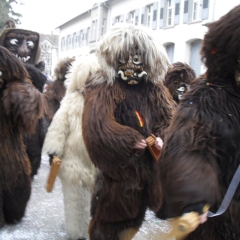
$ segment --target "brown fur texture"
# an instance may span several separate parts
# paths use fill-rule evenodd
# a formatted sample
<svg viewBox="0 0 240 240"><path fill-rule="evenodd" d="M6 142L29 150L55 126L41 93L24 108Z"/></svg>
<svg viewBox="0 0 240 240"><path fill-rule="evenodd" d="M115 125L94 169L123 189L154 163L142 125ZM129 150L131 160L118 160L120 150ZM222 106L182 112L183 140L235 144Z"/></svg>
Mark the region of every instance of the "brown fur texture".
<svg viewBox="0 0 240 240"><path fill-rule="evenodd" d="M197 211L198 206L208 204L211 206L210 211L216 212L220 205L224 197L236 170L240 163L240 125L239 121L240 113L240 89L236 75L239 71L240 44L239 40L240 36L240 5L233 9L219 20L209 25L209 30L204 39L202 50L203 58L207 67L207 73L192 83L190 91L185 94L178 107L167 133L159 165L163 187L163 194L165 198L164 214L166 218L178 216L184 213L186 208L190 211ZM240 240L240 221L239 217L240 213L240 189L239 186L228 208L222 215L207 219L207 222L201 225L191 234L186 238L193 240L207 239L216 240L224 240L228 239L235 240Z"/></svg>
<svg viewBox="0 0 240 240"><path fill-rule="evenodd" d="M97 178L91 204L91 211L92 219L90 223L89 232L91 240L119 240L121 232L140 227L144 218L146 209L157 210L161 204L161 186L156 162L151 155L148 149L136 150L133 145L152 134L164 138L165 130L169 125L175 105L175 103L159 76L165 76L163 73L168 61L149 35L143 29L129 25L122 28L118 26L105 36L100 44L97 53L101 69L90 76L86 84L86 91L83 115L83 138L91 160L100 171ZM125 56L127 61L127 52L132 49L132 42L140 55L148 51L147 47L162 54L143 57L143 65L151 74L155 73L152 80L149 76L132 86L119 77L107 74L109 69L114 70L118 64L119 57ZM144 123L142 127L141 125L135 111L138 111ZM154 65L149 64L155 59L158 64ZM121 46L116 45L121 40ZM108 60L114 58L114 63ZM163 69L156 69L161 65ZM112 45L107 48L108 43Z"/></svg>
<svg viewBox="0 0 240 240"><path fill-rule="evenodd" d="M178 104L183 94L189 90L189 88L191 81L195 79L196 75L194 71L188 64L180 62L175 62L177 63L173 63L171 67L170 66L166 75L164 83L167 88L169 89L170 93L173 97L173 98ZM182 92L177 90L182 87L185 90Z"/></svg>
<svg viewBox="0 0 240 240"><path fill-rule="evenodd" d="M26 150L31 164L31 177L33 178L37 173L41 163L42 148L44 139L49 125L49 121L47 116L46 113L45 113L43 118L39 119L36 126L35 133L33 134L24 134L24 142L26 146ZM26 69L28 73L30 79L33 85L42 93L43 91L44 84L45 84L47 80L45 75L38 69L32 64L29 64L25 63L24 66Z"/></svg>
<svg viewBox="0 0 240 240"><path fill-rule="evenodd" d="M1 77L2 84L0 88L0 110L1 114L0 121L0 196L0 228L5 222L13 223L21 219L24 214L27 202L29 200L31 189L31 182L30 175L31 169L25 146L23 142L22 135L26 133L30 134L34 133L36 124L39 118L41 118L44 112L45 104L44 98L41 94L31 83L28 74L21 61L17 58L5 48L0 46L0 70L2 73Z"/></svg>
<svg viewBox="0 0 240 240"><path fill-rule="evenodd" d="M152 35L149 29L131 25L115 25L100 41L96 53L100 69L91 75L86 83L82 125L83 138L91 160L99 170L91 203L91 213L92 217L89 229L90 240L119 240L122 232L131 232L131 228L139 229L144 219L146 209L149 208L156 211L161 206L161 185L156 162L147 148L140 150L133 146L152 134L164 139L166 129L170 123L175 104L168 90L164 85L162 81L169 65L169 61L163 49ZM130 80L134 80L139 72L140 76L144 71L146 77L138 79L137 83L132 84ZM123 61L127 63L127 69L122 71L119 77L120 66ZM144 70L135 71L137 66L141 66Z"/></svg>
<svg viewBox="0 0 240 240"><path fill-rule="evenodd" d="M48 116L50 121L51 121L54 115L60 106L60 102L65 95L66 91L66 87L65 87L64 83L66 79L66 75L72 64L75 59L74 57L67 57L60 60L55 68L54 73L54 82L50 83L45 94L48 104Z"/></svg>
<svg viewBox="0 0 240 240"><path fill-rule="evenodd" d="M94 193L92 200L92 213L93 219L102 224L106 222L111 225L112 233L121 231L129 227L139 227L144 216L147 207L153 210L157 210L160 206L161 202L161 191L158 173L155 161L148 150L142 152L137 154L133 146L136 142L148 137L151 133L164 138L164 132L170 121L174 104L171 101L171 97L168 91L162 83L155 84L143 82L130 88L118 80L111 89L106 84L91 86L86 89L85 106L83 116L83 135L90 157L94 163L101 171ZM145 122L145 126L141 128L134 112L137 108ZM94 78L104 77L99 72ZM102 230L104 232L109 226L105 225ZM99 239L93 235L91 239ZM115 239L113 238L102 238L104 239Z"/></svg>

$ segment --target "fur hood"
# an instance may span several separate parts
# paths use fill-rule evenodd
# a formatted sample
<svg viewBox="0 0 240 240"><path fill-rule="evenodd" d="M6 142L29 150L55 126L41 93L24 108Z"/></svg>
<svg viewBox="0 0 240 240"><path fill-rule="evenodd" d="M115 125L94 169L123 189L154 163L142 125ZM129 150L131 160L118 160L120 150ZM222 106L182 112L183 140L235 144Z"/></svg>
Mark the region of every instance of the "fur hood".
<svg viewBox="0 0 240 240"><path fill-rule="evenodd" d="M74 61L67 74L66 75L66 80L64 83L67 89L66 95L67 94L76 91L80 91L80 92L84 91L84 89L85 83L89 76L95 72L99 69L99 64L95 55L96 54L89 54L91 55L83 56L78 58Z"/></svg>
<svg viewBox="0 0 240 240"><path fill-rule="evenodd" d="M156 83L164 80L167 71L170 63L165 50L162 46L152 35L151 30L145 27L136 26L127 24L116 24L108 33L104 35L99 44L96 51L100 66L107 78L103 79L110 85L115 81L115 77L117 76L119 60L124 59L128 59L129 53L133 51L137 48L138 52L142 59L144 64L144 68L147 73L147 77L146 80Z"/></svg>
<svg viewBox="0 0 240 240"><path fill-rule="evenodd" d="M75 57L66 57L61 59L60 59L57 64L54 70L54 74L53 81L60 80L64 81L66 79L66 75L68 71L71 67L73 62L75 61Z"/></svg>

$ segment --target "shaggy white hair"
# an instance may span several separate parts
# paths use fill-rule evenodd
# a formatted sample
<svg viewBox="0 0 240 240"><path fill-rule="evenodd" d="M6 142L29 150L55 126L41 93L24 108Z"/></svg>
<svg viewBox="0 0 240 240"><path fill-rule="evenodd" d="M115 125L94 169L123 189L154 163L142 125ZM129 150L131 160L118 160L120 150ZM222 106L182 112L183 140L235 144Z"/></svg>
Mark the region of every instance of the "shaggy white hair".
<svg viewBox="0 0 240 240"><path fill-rule="evenodd" d="M169 60L164 49L161 44L156 41L152 35L151 30L145 27L136 26L128 24L116 24L108 33L103 36L98 45L96 52L99 61L100 67L108 77L104 80L109 84L113 84L118 71L118 66L119 60L125 59L126 61L128 58L130 53L136 52L136 47L139 55L141 55L144 70L147 72L147 76L146 80L156 83L164 80L168 67L171 65Z"/></svg>

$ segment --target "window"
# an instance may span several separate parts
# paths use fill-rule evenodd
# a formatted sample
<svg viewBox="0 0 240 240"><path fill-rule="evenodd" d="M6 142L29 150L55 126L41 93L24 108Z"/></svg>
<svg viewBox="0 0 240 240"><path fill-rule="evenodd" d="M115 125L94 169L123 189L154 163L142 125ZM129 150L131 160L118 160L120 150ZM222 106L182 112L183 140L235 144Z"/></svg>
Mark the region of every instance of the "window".
<svg viewBox="0 0 240 240"><path fill-rule="evenodd" d="M147 5L147 27L151 27L151 25L153 18L153 5L149 5L148 7Z"/></svg>
<svg viewBox="0 0 240 240"><path fill-rule="evenodd" d="M133 11L129 13L129 23L134 24L135 22L135 12Z"/></svg>
<svg viewBox="0 0 240 240"><path fill-rule="evenodd" d="M167 3L167 26L172 26L173 24L174 9L174 5L173 0L168 0Z"/></svg>
<svg viewBox="0 0 240 240"><path fill-rule="evenodd" d="M171 63L175 62L174 61L174 50L175 44L174 43L170 43L165 46L167 54Z"/></svg>
<svg viewBox="0 0 240 240"><path fill-rule="evenodd" d="M104 35L106 32L106 18L103 18L102 22L102 26L101 35Z"/></svg>
<svg viewBox="0 0 240 240"><path fill-rule="evenodd" d="M192 67L196 74L196 76L199 76L201 72L201 59L200 52L202 41L203 40L195 40L190 43L190 64L188 64Z"/></svg>
<svg viewBox="0 0 240 240"><path fill-rule="evenodd" d="M184 3L184 10L183 19L183 23L189 23L206 19L208 19L209 13L209 0L185 0Z"/></svg>
<svg viewBox="0 0 240 240"><path fill-rule="evenodd" d="M115 19L115 23L120 23L120 16L117 16Z"/></svg>
<svg viewBox="0 0 240 240"><path fill-rule="evenodd" d="M78 44L78 39L76 31L73 35L73 48L77 48Z"/></svg>
<svg viewBox="0 0 240 240"><path fill-rule="evenodd" d="M71 49L71 37L69 34L67 37L66 47L66 51L67 50Z"/></svg>
<svg viewBox="0 0 240 240"><path fill-rule="evenodd" d="M83 46L83 41L84 37L83 30L80 30L79 37L79 41L80 39L79 45L80 47Z"/></svg>
<svg viewBox="0 0 240 240"><path fill-rule="evenodd" d="M90 31L90 27L87 28L86 42L88 44L89 43Z"/></svg>
<svg viewBox="0 0 240 240"><path fill-rule="evenodd" d="M92 23L92 35L91 39L92 41L96 41L97 27L97 20L94 20Z"/></svg>
<svg viewBox="0 0 240 240"><path fill-rule="evenodd" d="M178 25L180 21L180 8L181 0L161 0L160 9L160 15L159 28L164 28L166 27Z"/></svg>
<svg viewBox="0 0 240 240"><path fill-rule="evenodd" d="M200 0L193 0L192 11L192 21L195 21L200 19L200 8L201 10L200 5Z"/></svg>

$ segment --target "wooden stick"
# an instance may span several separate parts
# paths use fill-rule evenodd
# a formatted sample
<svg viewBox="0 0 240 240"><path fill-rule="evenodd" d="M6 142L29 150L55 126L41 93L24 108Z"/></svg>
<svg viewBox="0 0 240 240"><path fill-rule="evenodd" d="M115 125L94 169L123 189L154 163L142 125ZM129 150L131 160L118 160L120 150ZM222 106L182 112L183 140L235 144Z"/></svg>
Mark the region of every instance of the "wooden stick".
<svg viewBox="0 0 240 240"><path fill-rule="evenodd" d="M53 186L59 171L61 162L60 158L56 156L54 156L51 166L51 167L47 181L46 187L46 191L49 192L51 192L53 188Z"/></svg>
<svg viewBox="0 0 240 240"><path fill-rule="evenodd" d="M148 148L150 152L155 160L156 161L160 160L159 159L159 158L161 151L156 148L155 145L156 137L152 134L147 138L145 139L148 146Z"/></svg>

